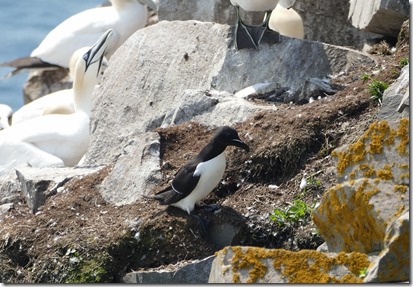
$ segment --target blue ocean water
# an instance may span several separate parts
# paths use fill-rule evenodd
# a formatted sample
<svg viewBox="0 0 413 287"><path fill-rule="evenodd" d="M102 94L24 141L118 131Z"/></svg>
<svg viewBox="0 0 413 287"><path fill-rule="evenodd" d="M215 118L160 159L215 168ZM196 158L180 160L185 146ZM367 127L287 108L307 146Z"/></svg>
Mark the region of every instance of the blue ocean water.
<svg viewBox="0 0 413 287"><path fill-rule="evenodd" d="M101 4L104 0L1 0L0 19L0 63L20 57L29 56L32 50L38 46L47 33L64 20L72 15L87 9L93 8ZM15 111L23 105L23 86L28 77L28 72L22 72L14 76L0 81L0 103L9 105ZM0 67L0 78L12 69Z"/></svg>

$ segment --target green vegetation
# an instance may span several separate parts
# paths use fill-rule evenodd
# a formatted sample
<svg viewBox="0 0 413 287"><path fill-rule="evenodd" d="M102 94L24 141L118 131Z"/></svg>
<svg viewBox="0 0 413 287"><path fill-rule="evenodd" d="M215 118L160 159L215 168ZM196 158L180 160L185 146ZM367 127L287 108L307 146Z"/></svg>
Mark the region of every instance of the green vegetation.
<svg viewBox="0 0 413 287"><path fill-rule="evenodd" d="M105 255L99 260L96 259L84 260L77 250L74 248L69 248L65 255L68 259L71 266L73 267L65 281L67 283L99 283L108 282L111 276L110 276L105 268L105 261L107 261L107 254Z"/></svg>
<svg viewBox="0 0 413 287"><path fill-rule="evenodd" d="M400 59L399 63L400 67L403 67L409 64L409 58L405 57L404 57Z"/></svg>
<svg viewBox="0 0 413 287"><path fill-rule="evenodd" d="M370 94L371 94L371 99L374 100L378 101L381 104L384 91L388 88L389 85L386 83L382 81L377 80L373 80L368 86Z"/></svg>
<svg viewBox="0 0 413 287"><path fill-rule="evenodd" d="M305 225L311 213L314 209L314 205L310 207L305 202L300 199L296 199L291 203L285 209L275 208L273 212L270 216L270 219L277 222L279 226L292 225Z"/></svg>
<svg viewBox="0 0 413 287"><path fill-rule="evenodd" d="M362 268L364 269L361 269L359 273L359 277L362 278L366 277L367 273L367 268Z"/></svg>
<svg viewBox="0 0 413 287"><path fill-rule="evenodd" d="M370 74L366 73L365 73L363 74L362 74L360 78L364 81L368 80L369 78L370 80Z"/></svg>

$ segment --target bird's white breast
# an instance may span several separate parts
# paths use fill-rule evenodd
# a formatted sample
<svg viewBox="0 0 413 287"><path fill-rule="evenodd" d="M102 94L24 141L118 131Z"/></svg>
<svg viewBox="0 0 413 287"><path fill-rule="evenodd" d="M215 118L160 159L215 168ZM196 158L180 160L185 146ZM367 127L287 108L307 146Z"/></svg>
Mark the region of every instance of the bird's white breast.
<svg viewBox="0 0 413 287"><path fill-rule="evenodd" d="M232 5L236 6L236 5L240 6L243 10L248 11L264 11L273 10L277 5L279 1L280 0L231 0Z"/></svg>
<svg viewBox="0 0 413 287"><path fill-rule="evenodd" d="M194 175L201 175L197 185L193 191L188 196L177 202L171 205L175 206L187 211L189 213L194 209L195 203L199 203L203 199L218 185L223 176L226 167L225 152L222 152L221 154L214 158L208 161L198 164L196 169Z"/></svg>

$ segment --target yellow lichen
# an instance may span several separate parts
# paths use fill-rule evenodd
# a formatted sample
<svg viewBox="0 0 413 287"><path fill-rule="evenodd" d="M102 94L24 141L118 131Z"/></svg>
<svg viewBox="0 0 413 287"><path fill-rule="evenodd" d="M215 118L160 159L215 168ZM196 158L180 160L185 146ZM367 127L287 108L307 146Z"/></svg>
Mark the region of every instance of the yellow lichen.
<svg viewBox="0 0 413 287"><path fill-rule="evenodd" d="M363 177L370 178L374 175L375 171L373 167L371 165L365 164L360 164L360 169L363 173Z"/></svg>
<svg viewBox="0 0 413 287"><path fill-rule="evenodd" d="M394 189L396 192L406 193L406 192L408 189L409 188L405 185L396 185L395 184Z"/></svg>
<svg viewBox="0 0 413 287"><path fill-rule="evenodd" d="M265 249L257 247L248 247L232 246L233 254L231 261L233 269L233 282L240 283L240 274L236 271L245 270L249 270L249 275L251 276L251 270L263 270L262 265L265 265L265 270L267 270L267 266L262 262L272 262L272 267L281 274L282 277L289 283L361 283L362 279L358 277L360 270L368 267L370 263L366 254L362 254L354 252L349 254L342 252L335 256L331 256L314 250L303 250L296 252L280 249ZM339 265L344 265L350 272L339 278L329 274ZM256 279L264 277L266 271L260 271ZM252 283L256 282L250 277L246 283ZM259 262L259 267L254 266Z"/></svg>
<svg viewBox="0 0 413 287"><path fill-rule="evenodd" d="M400 139L400 141L398 145L397 146L397 150L401 156L407 154L407 147L409 143L409 119L407 118L402 118L400 121L399 126L397 131L397 135Z"/></svg>
<svg viewBox="0 0 413 287"><path fill-rule="evenodd" d="M380 246L377 246L384 238L385 227L375 220L373 207L370 203L370 198L379 191L375 186L371 186L367 180L363 180L358 186L334 187L328 190L319 206L313 214L313 220L323 235L327 238L337 238L338 233L342 237L339 241L344 242L340 249L347 252L355 251L362 252L373 252ZM342 194L347 194L347 198L345 201Z"/></svg>
<svg viewBox="0 0 413 287"><path fill-rule="evenodd" d="M263 249L257 248L248 248L245 254L242 251L242 247L233 247L234 254L232 259L233 273L241 269L249 269L249 277L246 283L255 283L258 279L263 277L267 271L266 265L262 263L260 259L265 257Z"/></svg>
<svg viewBox="0 0 413 287"><path fill-rule="evenodd" d="M347 151L333 151L331 155L338 158L337 167L338 174L343 174L346 168L351 165L359 162L365 159L366 153L375 154L379 154L383 152L384 146L394 145L396 136L399 138L399 143L396 148L401 155L405 155L409 141L408 128L409 119L405 118L400 120L399 126L397 130L391 128L388 122L384 120L372 123L367 131L354 143L350 145ZM364 172L364 176L369 177L373 174L371 169L366 169ZM350 175L351 179L356 175L354 171Z"/></svg>
<svg viewBox="0 0 413 287"><path fill-rule="evenodd" d="M392 171L392 167L388 164L385 164L382 169L376 171L376 173L377 177L383 180L391 180L393 177Z"/></svg>

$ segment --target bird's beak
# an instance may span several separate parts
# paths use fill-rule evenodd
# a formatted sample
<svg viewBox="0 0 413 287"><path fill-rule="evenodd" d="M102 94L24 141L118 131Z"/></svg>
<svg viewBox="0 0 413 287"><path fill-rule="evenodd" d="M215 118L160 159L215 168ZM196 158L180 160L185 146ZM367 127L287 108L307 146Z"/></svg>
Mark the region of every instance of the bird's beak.
<svg viewBox="0 0 413 287"><path fill-rule="evenodd" d="M232 143L231 145L241 148L248 152L250 151L250 149L248 145L241 140L239 139L234 139L230 142Z"/></svg>
<svg viewBox="0 0 413 287"><path fill-rule="evenodd" d="M85 53L83 57L86 62L86 66L85 71L89 68L88 67L94 63L99 62L99 70L105 53L108 46L110 42L109 40L113 33L113 29L109 29L103 34L95 44L91 47L89 51Z"/></svg>

